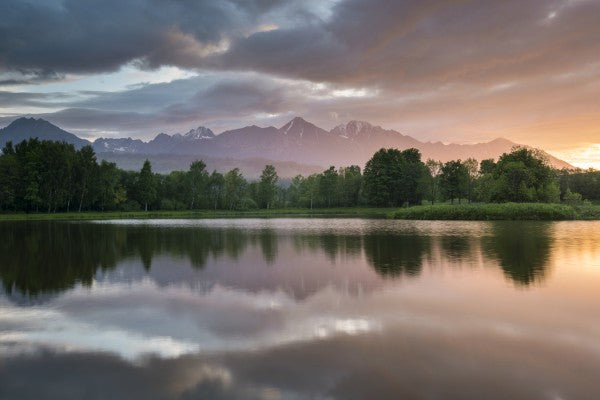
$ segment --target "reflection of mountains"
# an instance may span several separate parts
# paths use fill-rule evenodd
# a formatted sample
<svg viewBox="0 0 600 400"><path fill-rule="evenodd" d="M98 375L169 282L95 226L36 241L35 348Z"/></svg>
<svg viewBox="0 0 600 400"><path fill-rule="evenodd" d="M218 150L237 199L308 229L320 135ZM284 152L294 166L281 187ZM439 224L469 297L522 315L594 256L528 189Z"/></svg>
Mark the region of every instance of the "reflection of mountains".
<svg viewBox="0 0 600 400"><path fill-rule="evenodd" d="M331 284L356 292L379 286L382 281L372 271L383 277L420 274L423 259L430 258L435 243L439 243L444 258L450 261L472 256L472 238L454 235L431 237L419 231L368 231L364 234L295 232L282 234L271 229L253 230L231 228L185 227L53 222L0 223L0 276L5 292L33 295L63 291L77 284L89 285L96 279L122 280L142 279L140 263L158 285L193 283L197 286L217 284L253 290L283 290L301 298ZM499 263L508 278L520 284L527 285L543 277L550 249L549 224L493 223L491 237L482 238L483 254ZM374 270L364 269L364 259ZM301 257L307 251L311 257Z"/></svg>

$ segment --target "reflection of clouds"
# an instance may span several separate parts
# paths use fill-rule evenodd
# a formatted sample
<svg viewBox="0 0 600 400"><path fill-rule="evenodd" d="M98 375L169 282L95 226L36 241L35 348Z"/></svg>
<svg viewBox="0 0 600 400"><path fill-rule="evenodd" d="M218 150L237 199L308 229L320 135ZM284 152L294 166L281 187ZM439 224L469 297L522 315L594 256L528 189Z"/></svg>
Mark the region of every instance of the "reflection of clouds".
<svg viewBox="0 0 600 400"><path fill-rule="evenodd" d="M319 324L316 328L317 337L328 337L340 332L350 335L354 335L363 333L367 333L373 330L373 324L368 320L364 318L359 318L355 319L349 319L329 321Z"/></svg>
<svg viewBox="0 0 600 400"><path fill-rule="evenodd" d="M74 351L84 351L97 350L108 351L119 354L127 358L133 358L146 353L155 353L164 357L174 357L197 350L197 344L176 340L169 336L154 336L141 332L137 332L133 329L116 329L106 325L101 326L78 315L71 315L59 309L49 309L45 307L23 309L10 307L1 308L0 321L0 326L11 327L0 333L0 344L18 342L21 347L26 349L32 346L47 346Z"/></svg>
<svg viewBox="0 0 600 400"><path fill-rule="evenodd" d="M526 336L502 333L502 329L436 330L407 324L403 326L391 326L380 332L357 335L339 335L249 351L185 355L177 358L163 359L150 356L131 363L108 353L33 351L26 357L11 355L2 360L4 369L0 375L0 393L9 398L82 398L87 389L100 398L138 398L180 399L201 398L261 399L270 398L310 399L315 398L347 399L428 398L461 399L470 398L507 399L597 398L600 393L595 377L600 369L600 358L591 356L586 346L577 345L542 335ZM36 385L22 385L26 381L34 381Z"/></svg>
<svg viewBox="0 0 600 400"><path fill-rule="evenodd" d="M344 293L328 287L300 303L281 291L253 293L217 286L206 292L197 292L185 286L159 287L148 279L134 284L98 284L89 289L79 288L61 296L45 307L22 308L9 305L4 306L0 321L5 331L0 337L1 343L18 342L66 349L92 351L111 351L131 360L147 353L154 353L162 357L175 357L189 353L257 349L341 334L355 335L368 332L379 325L371 319L355 315L347 306L337 310L337 305L345 298Z"/></svg>
<svg viewBox="0 0 600 400"><path fill-rule="evenodd" d="M154 353L162 357L177 357L183 354L254 351L346 335L367 336L392 329L462 335L480 334L523 340L534 340L538 336L562 346L577 343L595 353L600 353L597 338L598 331L593 322L593 310L576 302L568 303L562 296L553 296L551 291L537 301L527 292L517 292L502 283L493 269L450 270L447 274L438 274L433 270L413 283L406 281L399 285L388 285L380 290L360 296L350 295L339 287L325 286L309 297L295 299L281 290L256 292L216 285L204 292L185 285L160 286L148 278L135 283L98 283L90 288L78 288L60 296L45 306L23 308L8 304L4 305L0 320L3 331L0 342L7 343L15 341L64 349L113 352L129 359L135 359L146 353ZM478 282L472 286L466 282Z"/></svg>

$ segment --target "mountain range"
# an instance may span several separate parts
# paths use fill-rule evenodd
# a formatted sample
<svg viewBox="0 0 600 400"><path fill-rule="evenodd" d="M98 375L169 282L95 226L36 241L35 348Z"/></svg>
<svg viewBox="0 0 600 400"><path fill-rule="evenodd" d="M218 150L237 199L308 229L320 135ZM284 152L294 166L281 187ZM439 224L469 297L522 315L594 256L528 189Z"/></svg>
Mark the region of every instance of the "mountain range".
<svg viewBox="0 0 600 400"><path fill-rule="evenodd" d="M340 166L355 164L363 167L373 153L382 148L394 148L403 149L414 147L421 151L424 160L429 158L441 161L472 158L479 160L498 157L519 144L500 138L488 142L473 144L445 144L441 142L423 142L406 135L361 121L351 121L327 131L297 116L281 127L259 127L255 125L227 131L217 135L208 128L199 127L184 134L169 135L162 132L148 142L130 138L99 138L92 143L60 128L42 119L20 118L0 130L0 147L9 141L16 143L31 137L49 140L62 140L79 148L86 145L92 145L99 158L115 162L124 169L138 169L146 158L151 160L158 172L166 172L177 169L187 169L190 162L197 158L205 159L209 168L222 169L223 165L232 166L238 161L243 171L253 177L265 163L272 163L286 172L281 175L317 172L331 165ZM556 168L573 168L570 164L544 152L549 163Z"/></svg>

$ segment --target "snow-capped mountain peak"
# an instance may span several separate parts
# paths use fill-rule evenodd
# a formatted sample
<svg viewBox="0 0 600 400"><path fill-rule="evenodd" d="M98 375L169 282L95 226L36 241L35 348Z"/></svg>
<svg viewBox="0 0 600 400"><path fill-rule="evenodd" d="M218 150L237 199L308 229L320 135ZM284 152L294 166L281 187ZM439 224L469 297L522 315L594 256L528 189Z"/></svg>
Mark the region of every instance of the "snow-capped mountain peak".
<svg viewBox="0 0 600 400"><path fill-rule="evenodd" d="M342 124L335 127L331 130L331 133L337 136L344 138L354 138L362 134L366 133L370 133L374 128L370 123L363 121L352 120L346 124Z"/></svg>
<svg viewBox="0 0 600 400"><path fill-rule="evenodd" d="M195 128L197 129L192 129L189 131L184 135L183 136L185 139L192 140L211 139L215 137L213 131L205 127L199 126L201 127Z"/></svg>

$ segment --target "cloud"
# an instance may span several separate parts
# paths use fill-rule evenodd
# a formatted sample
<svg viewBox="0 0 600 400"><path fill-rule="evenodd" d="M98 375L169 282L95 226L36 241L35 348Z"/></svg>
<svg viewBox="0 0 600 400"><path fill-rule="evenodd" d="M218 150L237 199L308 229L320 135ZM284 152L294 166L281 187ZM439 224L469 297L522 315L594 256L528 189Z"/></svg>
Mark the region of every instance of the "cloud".
<svg viewBox="0 0 600 400"><path fill-rule="evenodd" d="M544 0L491 2L475 1L408 0L400 2L355 0L335 1L181 1L137 0L125 3L99 0L27 2L8 0L0 4L0 33L5 39L0 44L0 78L7 85L55 80L74 74L105 74L127 65L156 72L161 66L175 66L198 75L162 84L143 85L123 91L73 95L71 101L31 95L13 96L12 113L21 106L46 108L53 113L59 105L65 109L47 117L70 124L66 128L117 132L148 137L158 131L177 132L202 124L218 131L250 124L281 124L294 115L301 115L326 128L349 119L362 119L407 133L423 140L470 142L504 136L523 143L558 148L565 145L565 125L582 145L600 132L589 127L596 119L590 107L600 99L600 64L596 49L600 34L597 18L600 3L593 1Z"/></svg>
<svg viewBox="0 0 600 400"><path fill-rule="evenodd" d="M217 2L208 0L194 1L135 0L126 2L115 0L72 0L39 2L8 0L0 3L0 33L4 39L0 44L0 68L6 71L17 71L43 76L59 73L91 73L115 71L121 66L135 60L148 67L167 65L190 66L197 60L211 53L230 37L244 35L258 24L262 16L284 4L281 0L260 0L250 1L226 0Z"/></svg>
<svg viewBox="0 0 600 400"><path fill-rule="evenodd" d="M260 32L235 40L228 51L207 57L206 64L215 68L232 68L249 69L312 80L393 85L394 86L428 82L432 84L450 81L486 82L511 79L516 75L520 77L567 70L587 62L597 60L593 46L600 34L600 30L593 15L597 13L600 5L594 2L578 2L566 7L564 2L531 1L525 4L519 1L491 3L459 1L438 1L370 2L351 0L337 4L329 21ZM548 11L563 5L559 15L549 24L545 19Z"/></svg>
<svg viewBox="0 0 600 400"><path fill-rule="evenodd" d="M480 82L505 81L513 78L567 70L597 59L594 48L600 33L595 17L600 8L599 3L588 1L568 2L561 0L506 1L494 3L458 0L449 2L438 0L395 2L350 0L330 4L328 19L310 10L318 9L309 3L301 8L298 2L262 1L180 1L138 0L127 2L89 0L37 3L9 0L0 5L0 31L5 39L0 45L1 67L6 70L29 71L39 75L114 71L127 63L137 60L138 65L150 68L168 65L200 69L256 71L315 81L401 85L405 83L459 81ZM277 29L263 30L259 28L265 24L274 25Z"/></svg>

